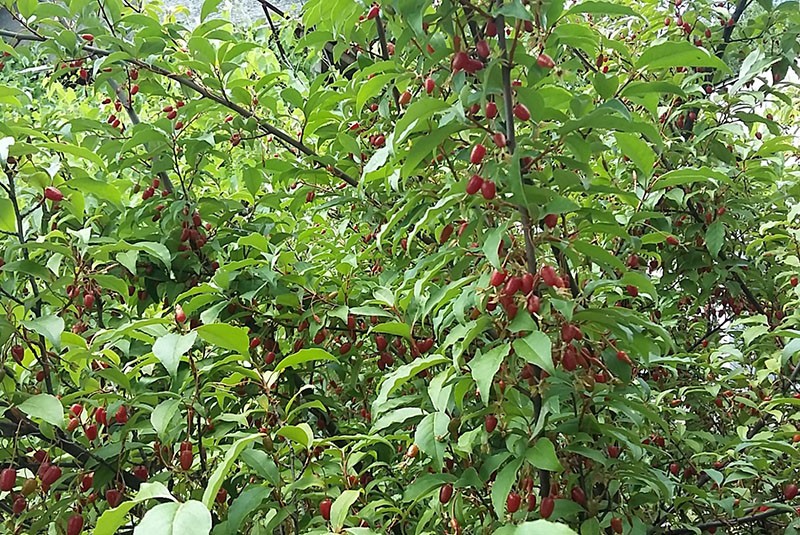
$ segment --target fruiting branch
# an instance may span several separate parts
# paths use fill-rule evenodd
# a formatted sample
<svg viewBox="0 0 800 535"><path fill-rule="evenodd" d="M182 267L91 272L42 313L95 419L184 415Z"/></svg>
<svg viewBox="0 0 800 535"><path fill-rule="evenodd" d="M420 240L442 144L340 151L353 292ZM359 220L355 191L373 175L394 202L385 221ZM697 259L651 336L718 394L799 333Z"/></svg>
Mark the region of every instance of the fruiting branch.
<svg viewBox="0 0 800 535"><path fill-rule="evenodd" d="M771 509L771 510L744 517L729 519L722 519L698 524L693 527L697 529L683 528L665 531L655 531L651 532L661 535L678 535L694 533L698 530L707 530L720 527L729 527L743 525L753 523L783 514L787 514L788 511L780 509Z"/></svg>
<svg viewBox="0 0 800 535"><path fill-rule="evenodd" d="M278 128L259 117L253 112L231 101L226 97L215 92L201 85L191 78L173 73L163 68L132 58L122 60L139 68L170 79L210 100L215 102L235 112L246 119L254 119L262 130L272 135L282 142L292 147L307 156L311 157L319 165L327 168L331 174L354 187L358 186L358 181L347 173L335 166L328 166L322 161L322 157L309 147ZM46 38L30 34L22 34L5 30L0 30L0 35L17 39L30 41L45 42ZM99 56L109 56L112 52L91 46L84 46L86 51Z"/></svg>

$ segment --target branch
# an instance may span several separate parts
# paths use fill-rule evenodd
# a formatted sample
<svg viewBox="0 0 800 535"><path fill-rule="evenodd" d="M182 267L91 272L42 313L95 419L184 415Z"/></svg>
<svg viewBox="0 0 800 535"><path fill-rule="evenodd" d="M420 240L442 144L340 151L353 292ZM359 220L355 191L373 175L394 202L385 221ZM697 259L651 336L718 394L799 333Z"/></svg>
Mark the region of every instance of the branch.
<svg viewBox="0 0 800 535"><path fill-rule="evenodd" d="M680 528L663 532L658 532L664 535L678 535L696 533L697 529L706 531L711 528L725 527L729 527L757 522L775 516L788 513L788 511L779 509L773 509L768 511L744 517L729 519L723 519L697 524L693 528Z"/></svg>
<svg viewBox="0 0 800 535"><path fill-rule="evenodd" d="M139 124L140 120L136 112L133 108L130 100L125 92L120 91L120 87L114 80L109 78L108 82L112 89L119 99L122 106L125 110L130 120L133 125ZM166 172L161 172L157 173L167 191L172 192L174 191L174 187Z"/></svg>
<svg viewBox="0 0 800 535"><path fill-rule="evenodd" d="M272 125L249 110L231 101L226 97L206 88L191 78L173 73L163 68L136 59L130 58L121 61L170 79L210 100L215 102L233 111L246 119L254 119L262 130L310 157L319 165L327 168L330 173L350 185L356 187L358 186L358 181L347 173L335 166L328 166L322 161L322 157L312 149L283 131ZM48 39L31 34L23 34L0 29L0 36L4 36L29 41L44 42ZM91 46L83 46L86 51L99 56L109 56L112 52Z"/></svg>
<svg viewBox="0 0 800 535"><path fill-rule="evenodd" d="M379 12L375 19L376 26L381 49L381 55L384 61L388 61L389 59L388 43L382 18ZM400 94L395 84L393 87L393 94L398 113L400 112L400 104L399 102Z"/></svg>

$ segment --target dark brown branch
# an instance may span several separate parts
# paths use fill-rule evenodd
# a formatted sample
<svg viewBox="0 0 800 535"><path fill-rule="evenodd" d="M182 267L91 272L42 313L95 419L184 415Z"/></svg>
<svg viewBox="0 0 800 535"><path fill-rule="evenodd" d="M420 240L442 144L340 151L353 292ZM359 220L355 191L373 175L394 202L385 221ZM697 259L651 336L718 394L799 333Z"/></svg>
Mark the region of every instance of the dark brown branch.
<svg viewBox="0 0 800 535"><path fill-rule="evenodd" d="M753 523L786 513L787 515L788 511L780 509L774 509L744 517L729 519L723 519L696 524L693 529L689 528L681 528L660 532L654 532L663 535L678 535L696 533L696 529L703 530L707 530L713 528L724 527L728 527Z"/></svg>

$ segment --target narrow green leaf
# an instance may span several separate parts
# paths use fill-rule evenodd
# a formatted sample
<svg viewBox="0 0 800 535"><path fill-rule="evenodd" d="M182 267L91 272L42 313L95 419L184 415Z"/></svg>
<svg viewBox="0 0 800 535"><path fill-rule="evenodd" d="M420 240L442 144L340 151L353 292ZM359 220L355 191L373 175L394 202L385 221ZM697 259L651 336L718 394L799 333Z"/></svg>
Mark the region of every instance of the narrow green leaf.
<svg viewBox="0 0 800 535"><path fill-rule="evenodd" d="M513 347L516 353L528 362L542 368L550 374L554 374L555 370L552 358L552 353L551 342L548 336L540 331L536 331L523 338L513 341Z"/></svg>
<svg viewBox="0 0 800 535"><path fill-rule="evenodd" d="M294 367L307 362L316 361L334 361L338 359L327 351L317 348L302 349L298 352L288 356L280 361L275 368L275 372L279 372L287 368Z"/></svg>
<svg viewBox="0 0 800 535"><path fill-rule="evenodd" d="M47 394L39 394L30 397L21 403L17 408L27 415L32 418L40 419L57 427L62 427L64 422L64 409L60 401L54 396Z"/></svg>
<svg viewBox="0 0 800 535"><path fill-rule="evenodd" d="M197 337L197 332L191 332L185 335L181 335L172 333L161 337L154 343L152 350L156 357L168 371L171 377L175 378L181 357L191 349Z"/></svg>
<svg viewBox="0 0 800 535"><path fill-rule="evenodd" d="M241 327L235 327L231 325L222 323L206 325L201 326L196 329L197 333L201 339L208 343L221 348L235 351L245 356L249 355L249 340L247 328Z"/></svg>
<svg viewBox="0 0 800 535"><path fill-rule="evenodd" d="M223 461L217 466L209 479L203 494L202 503L209 509L213 508L216 496L224 480L236 459L242 451L242 450L261 436L257 434L242 438L236 441L227 449Z"/></svg>
<svg viewBox="0 0 800 535"><path fill-rule="evenodd" d="M360 492L356 490L345 490L336 498L331 507L330 519L332 530L337 533L343 528L349 512L350 508L353 504L358 499Z"/></svg>
<svg viewBox="0 0 800 535"><path fill-rule="evenodd" d="M476 356L469 363L472 375L478 386L482 400L484 404L488 403L491 390L491 385L495 375L499 369L501 364L511 348L510 344L502 344Z"/></svg>

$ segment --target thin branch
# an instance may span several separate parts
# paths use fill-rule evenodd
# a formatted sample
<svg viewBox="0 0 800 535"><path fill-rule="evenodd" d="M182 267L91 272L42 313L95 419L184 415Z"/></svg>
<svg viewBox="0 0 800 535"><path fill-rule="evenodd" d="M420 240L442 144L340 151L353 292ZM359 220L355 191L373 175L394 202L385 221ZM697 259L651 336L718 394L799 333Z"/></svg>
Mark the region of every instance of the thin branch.
<svg viewBox="0 0 800 535"><path fill-rule="evenodd" d="M375 21L381 50L381 56L383 60L388 61L389 57L388 44L386 36L385 29L380 13L375 17ZM399 101L400 95L399 91L396 86L393 86L393 94L398 113L400 112L400 105Z"/></svg>

